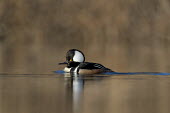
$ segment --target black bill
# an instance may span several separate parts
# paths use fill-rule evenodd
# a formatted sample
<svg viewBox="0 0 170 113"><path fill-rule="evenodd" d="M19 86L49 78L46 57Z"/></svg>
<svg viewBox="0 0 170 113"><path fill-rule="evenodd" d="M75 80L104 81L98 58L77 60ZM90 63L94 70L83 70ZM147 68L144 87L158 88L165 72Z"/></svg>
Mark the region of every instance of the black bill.
<svg viewBox="0 0 170 113"><path fill-rule="evenodd" d="M63 63L58 63L58 65L69 64L66 62L61 62Z"/></svg>

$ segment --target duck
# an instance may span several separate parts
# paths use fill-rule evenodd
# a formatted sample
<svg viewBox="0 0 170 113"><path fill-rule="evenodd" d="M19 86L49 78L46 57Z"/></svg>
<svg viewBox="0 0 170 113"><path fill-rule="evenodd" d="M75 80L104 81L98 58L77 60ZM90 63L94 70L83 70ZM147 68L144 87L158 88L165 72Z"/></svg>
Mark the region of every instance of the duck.
<svg viewBox="0 0 170 113"><path fill-rule="evenodd" d="M67 64L65 65L67 65L64 69L63 71L66 73L70 73L83 74L96 74L108 72L115 72L111 70L112 69L107 68L104 66L98 63L89 62L85 62L85 56L83 52L77 49L70 49L66 54L66 62L59 63L59 65Z"/></svg>

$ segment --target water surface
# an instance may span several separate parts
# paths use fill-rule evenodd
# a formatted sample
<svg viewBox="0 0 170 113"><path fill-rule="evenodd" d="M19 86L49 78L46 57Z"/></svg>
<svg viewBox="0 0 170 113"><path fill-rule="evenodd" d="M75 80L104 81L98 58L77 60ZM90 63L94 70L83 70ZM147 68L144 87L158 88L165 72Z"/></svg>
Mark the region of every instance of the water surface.
<svg viewBox="0 0 170 113"><path fill-rule="evenodd" d="M170 105L170 97L169 93L170 85L170 76L144 75L140 74L136 75L107 75L94 75L88 76L83 75L75 77L71 77L68 73L67 75L61 74L51 74L21 75L23 74L17 75L6 75L0 74L0 113L170 113L169 103Z"/></svg>

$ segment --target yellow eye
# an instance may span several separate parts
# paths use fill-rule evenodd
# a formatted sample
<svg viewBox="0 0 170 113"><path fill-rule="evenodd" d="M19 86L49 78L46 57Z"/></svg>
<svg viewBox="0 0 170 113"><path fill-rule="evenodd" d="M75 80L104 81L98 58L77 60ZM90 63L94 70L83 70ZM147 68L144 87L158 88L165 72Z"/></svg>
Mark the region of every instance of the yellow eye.
<svg viewBox="0 0 170 113"><path fill-rule="evenodd" d="M69 60L72 61L72 59Z"/></svg>

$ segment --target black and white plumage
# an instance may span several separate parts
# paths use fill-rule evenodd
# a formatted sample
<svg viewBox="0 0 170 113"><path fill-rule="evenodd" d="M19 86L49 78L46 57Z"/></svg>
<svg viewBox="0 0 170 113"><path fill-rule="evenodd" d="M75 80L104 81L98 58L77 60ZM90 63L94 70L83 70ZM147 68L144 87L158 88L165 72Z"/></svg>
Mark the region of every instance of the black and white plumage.
<svg viewBox="0 0 170 113"><path fill-rule="evenodd" d="M79 50L75 49L72 49L68 51L66 55L66 62L62 63L59 64L67 64L67 65L64 69L65 72L70 73L88 74L93 74L107 72L112 72L112 70L103 66L104 65L98 64L100 63L85 62L85 57L83 53Z"/></svg>
<svg viewBox="0 0 170 113"><path fill-rule="evenodd" d="M102 70L109 69L100 64L96 63L88 62L83 62L85 63L80 63L79 66L81 69L104 69Z"/></svg>

